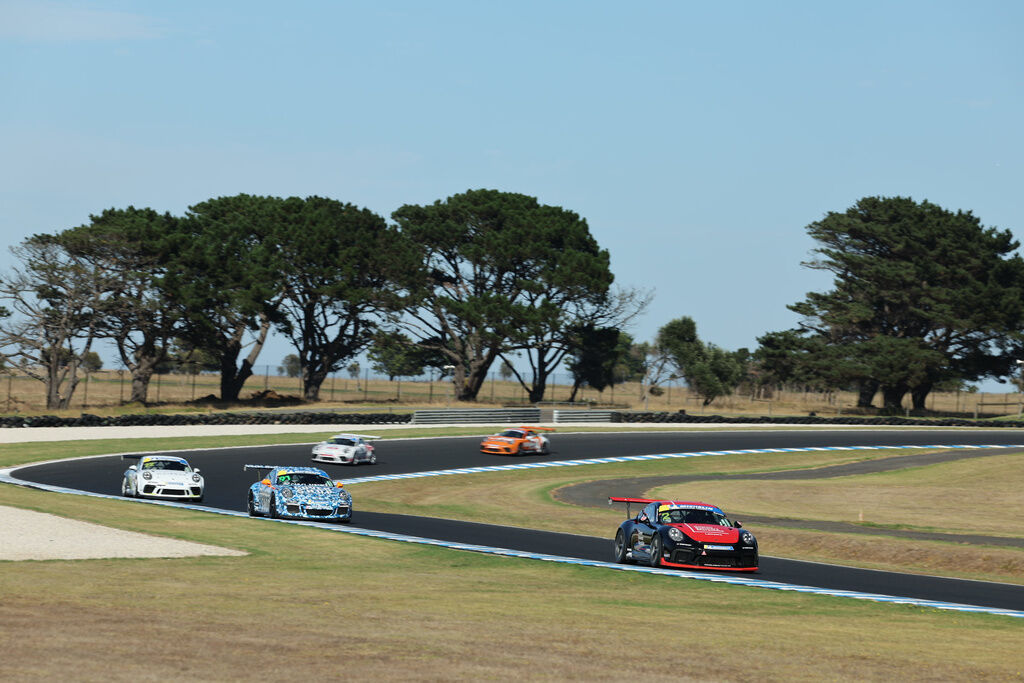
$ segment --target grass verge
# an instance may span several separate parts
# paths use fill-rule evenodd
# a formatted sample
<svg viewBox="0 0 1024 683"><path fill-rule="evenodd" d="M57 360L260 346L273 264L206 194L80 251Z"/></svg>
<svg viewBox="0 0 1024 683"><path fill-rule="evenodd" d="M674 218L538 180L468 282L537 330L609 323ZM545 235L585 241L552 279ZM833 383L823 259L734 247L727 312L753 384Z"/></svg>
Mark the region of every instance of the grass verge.
<svg viewBox="0 0 1024 683"><path fill-rule="evenodd" d="M14 679L135 680L176 676L195 680L292 679L458 680L514 677L526 680L608 680L647 675L684 680L816 680L827 679L1008 680L1023 675L1019 620L754 589L478 555L358 537L326 531L108 500L95 500L8 486L0 488L0 504L45 510L101 524L246 550L249 557L160 560L97 560L0 563L0 631L6 648L5 676Z"/></svg>

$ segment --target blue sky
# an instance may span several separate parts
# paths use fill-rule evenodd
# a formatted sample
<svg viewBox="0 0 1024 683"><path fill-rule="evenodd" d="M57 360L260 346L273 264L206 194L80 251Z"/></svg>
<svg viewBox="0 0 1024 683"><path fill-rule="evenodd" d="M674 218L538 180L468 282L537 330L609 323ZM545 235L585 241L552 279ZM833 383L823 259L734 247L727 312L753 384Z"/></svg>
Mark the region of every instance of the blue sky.
<svg viewBox="0 0 1024 683"><path fill-rule="evenodd" d="M1024 110L1024 2L752 2L454 1L153 2L0 0L0 269L13 264L7 249L31 234L71 228L108 207L145 206L178 214L204 199L239 193L333 197L388 216L404 203L424 204L476 187L519 192L580 213L611 257L618 284L655 291L652 306L630 331L638 340L651 340L661 325L684 314L695 318L701 338L726 348L755 347L758 335L797 323L785 306L830 286L826 275L800 267L814 246L803 228L829 211L843 211L864 195L906 196L972 212L986 224L1024 236L1021 183ZM291 349L275 339L259 361L275 365Z"/></svg>

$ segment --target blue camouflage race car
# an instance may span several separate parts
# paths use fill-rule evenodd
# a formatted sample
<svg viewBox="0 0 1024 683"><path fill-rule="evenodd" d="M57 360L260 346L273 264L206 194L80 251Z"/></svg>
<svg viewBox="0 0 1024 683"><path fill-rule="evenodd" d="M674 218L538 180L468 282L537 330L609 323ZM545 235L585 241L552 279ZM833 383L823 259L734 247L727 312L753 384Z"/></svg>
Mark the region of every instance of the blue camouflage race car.
<svg viewBox="0 0 1024 683"><path fill-rule="evenodd" d="M272 518L289 518L349 522L352 516L352 497L344 488L341 482L335 482L322 469L311 467L292 467L246 464L244 470L252 469L265 472L264 476L250 487L248 494L247 508L250 516L266 516Z"/></svg>

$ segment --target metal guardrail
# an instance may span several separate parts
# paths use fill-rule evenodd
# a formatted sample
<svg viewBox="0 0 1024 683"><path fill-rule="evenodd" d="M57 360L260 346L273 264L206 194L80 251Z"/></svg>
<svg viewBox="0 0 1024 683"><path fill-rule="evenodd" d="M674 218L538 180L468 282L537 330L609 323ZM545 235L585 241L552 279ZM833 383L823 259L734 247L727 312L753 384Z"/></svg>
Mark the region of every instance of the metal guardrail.
<svg viewBox="0 0 1024 683"><path fill-rule="evenodd" d="M605 422L619 422L618 411L608 410L555 410L553 416L554 423L582 423Z"/></svg>
<svg viewBox="0 0 1024 683"><path fill-rule="evenodd" d="M541 421L541 410L537 408L503 408L499 409L470 409L448 410L418 410L413 413L412 424L441 424L502 423L535 423Z"/></svg>

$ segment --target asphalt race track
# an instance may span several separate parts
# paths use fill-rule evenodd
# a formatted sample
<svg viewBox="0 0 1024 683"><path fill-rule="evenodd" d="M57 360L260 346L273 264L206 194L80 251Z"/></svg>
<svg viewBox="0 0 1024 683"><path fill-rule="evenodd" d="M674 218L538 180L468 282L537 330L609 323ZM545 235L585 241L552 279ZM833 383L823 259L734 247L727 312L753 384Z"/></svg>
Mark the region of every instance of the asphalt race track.
<svg viewBox="0 0 1024 683"><path fill-rule="evenodd" d="M899 431L885 430L741 431L634 433L556 433L552 438L552 455L511 457L479 454L477 447L480 436L378 441L376 465L345 466L319 464L337 479L494 465L635 455L774 448L910 445L1024 445L1024 433L1011 430L971 430ZM1024 610L1024 586L903 574L773 558L769 548L762 548L760 580L1013 610ZM608 529L608 539L539 531L428 518L359 511L358 483L351 485L356 510L351 526L412 536L592 560L611 561L611 538L615 528ZM281 445L180 452L206 477L205 507L244 511L248 488L255 480L251 472L243 472L243 464L310 465L310 445ZM19 480L119 496L122 475L128 464L117 456L101 456L19 468L12 474ZM756 526L747 525L756 534Z"/></svg>

